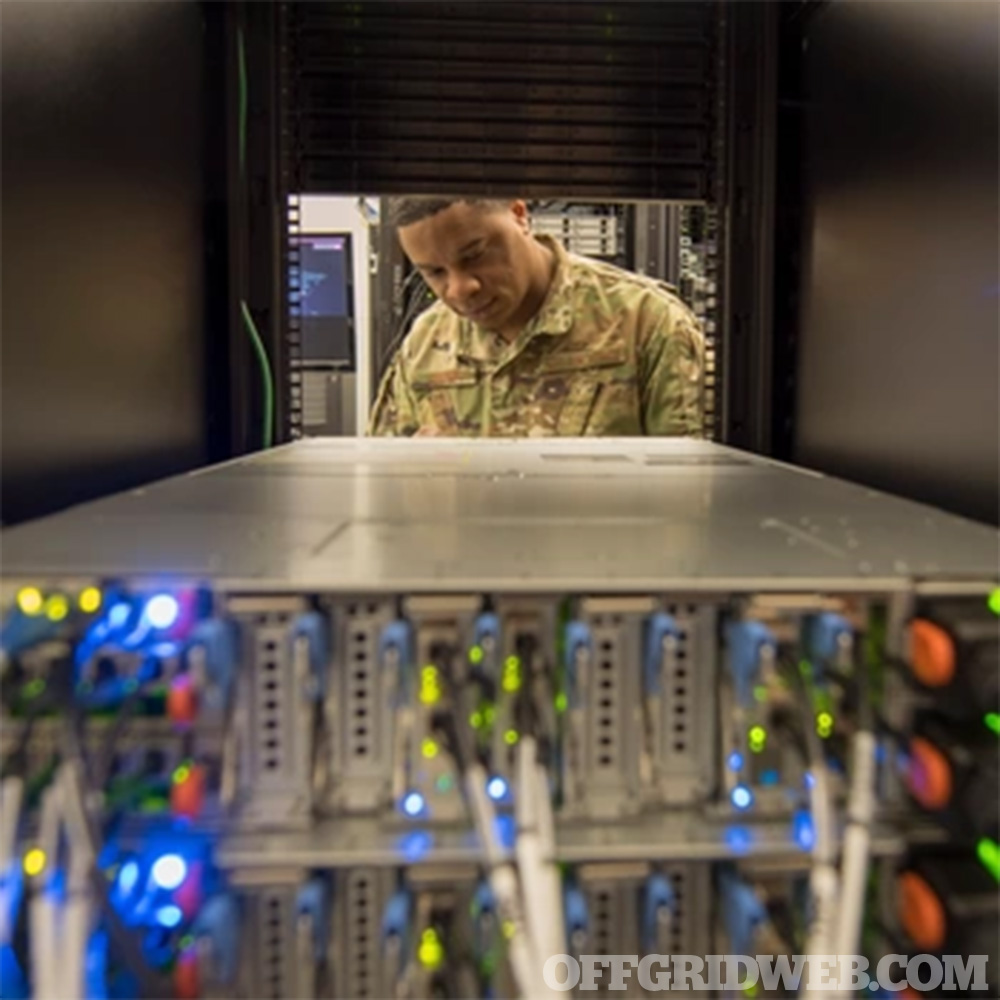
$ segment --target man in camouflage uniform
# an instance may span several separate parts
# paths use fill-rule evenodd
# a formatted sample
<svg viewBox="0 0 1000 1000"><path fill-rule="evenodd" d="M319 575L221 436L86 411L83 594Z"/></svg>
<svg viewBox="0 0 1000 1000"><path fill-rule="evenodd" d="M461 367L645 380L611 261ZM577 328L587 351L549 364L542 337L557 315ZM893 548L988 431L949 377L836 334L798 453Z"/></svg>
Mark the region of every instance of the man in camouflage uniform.
<svg viewBox="0 0 1000 1000"><path fill-rule="evenodd" d="M368 433L387 436L435 435L452 436L702 436L704 432L704 341L695 316L666 286L607 264L570 254L552 238L532 236L526 203L455 199L397 199L393 215L403 249L439 300L418 318L381 382Z"/></svg>

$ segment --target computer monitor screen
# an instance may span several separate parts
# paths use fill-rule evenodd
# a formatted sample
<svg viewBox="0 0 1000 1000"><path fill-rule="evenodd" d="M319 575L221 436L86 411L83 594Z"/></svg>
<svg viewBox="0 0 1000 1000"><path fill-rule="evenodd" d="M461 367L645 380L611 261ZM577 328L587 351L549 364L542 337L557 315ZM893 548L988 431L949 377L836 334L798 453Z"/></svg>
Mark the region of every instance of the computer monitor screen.
<svg viewBox="0 0 1000 1000"><path fill-rule="evenodd" d="M355 364L351 238L348 234L333 235L303 235L295 238L294 243L298 250L298 268L303 361L353 368Z"/></svg>

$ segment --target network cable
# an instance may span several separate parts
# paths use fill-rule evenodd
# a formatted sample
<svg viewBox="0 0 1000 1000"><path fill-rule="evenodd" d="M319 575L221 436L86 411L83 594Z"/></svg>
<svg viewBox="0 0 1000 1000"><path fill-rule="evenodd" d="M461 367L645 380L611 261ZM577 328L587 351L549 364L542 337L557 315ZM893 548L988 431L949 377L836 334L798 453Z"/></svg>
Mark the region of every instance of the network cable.
<svg viewBox="0 0 1000 1000"><path fill-rule="evenodd" d="M850 755L851 779L847 809L848 824L844 836L841 895L838 918L835 955L850 955L856 953L860 940L870 853L870 829L876 806L876 770L877 750L866 665L861 656L855 654L855 672L858 703L858 726L852 738Z"/></svg>
<svg viewBox="0 0 1000 1000"><path fill-rule="evenodd" d="M803 717L805 738L811 775L810 802L813 817L814 831L810 885L813 912L806 943L807 966L810 982L805 986L811 993L818 988L811 980L818 973L821 978L823 974L814 961L833 953L836 937L839 882L836 866L836 840L835 819L830 774L821 744L812 724L811 685L794 664L787 664L788 669L798 680L798 691ZM820 987L816 1000L825 1000L825 994Z"/></svg>
<svg viewBox="0 0 1000 1000"><path fill-rule="evenodd" d="M486 876L497 903L497 909L505 926L509 961L521 994L527 1000L555 995L543 981L541 955L535 948L541 941L533 937L532 928L540 925L544 916L527 911L535 900L534 892L526 904L521 894L527 875L523 870L519 880L517 864L509 861L499 840L496 808L487 791L488 773L478 757L471 736L456 724L456 717L464 717L456 700L455 683L448 670L443 673L451 695L452 706L435 714L434 724L441 736L443 745L449 748L461 776L466 800L482 847ZM515 859L526 854L534 875L538 873L535 859L539 857L539 850L530 843L526 849L515 844ZM530 782L526 794L531 795Z"/></svg>

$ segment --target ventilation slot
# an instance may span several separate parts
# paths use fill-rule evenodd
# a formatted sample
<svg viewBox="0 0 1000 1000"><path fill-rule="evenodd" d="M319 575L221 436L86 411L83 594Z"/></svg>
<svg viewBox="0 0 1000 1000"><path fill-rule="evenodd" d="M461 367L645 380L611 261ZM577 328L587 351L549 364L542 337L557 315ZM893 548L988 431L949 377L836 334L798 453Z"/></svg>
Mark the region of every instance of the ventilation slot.
<svg viewBox="0 0 1000 1000"><path fill-rule="evenodd" d="M371 629L352 623L348 645L348 703L349 715L348 754L353 759L369 760L373 754L372 736L373 728L372 710L373 706L373 673L372 636Z"/></svg>
<svg viewBox="0 0 1000 1000"><path fill-rule="evenodd" d="M687 754L692 725L691 710L690 642L688 629L681 628L677 636L669 691L671 716L670 723L670 746L672 754Z"/></svg>
<svg viewBox="0 0 1000 1000"><path fill-rule="evenodd" d="M670 941L671 954L684 954L685 937L684 933L685 921L685 914L687 905L686 892L687 885L684 873L680 871L676 871L671 874L675 898L674 911L671 924Z"/></svg>
<svg viewBox="0 0 1000 1000"><path fill-rule="evenodd" d="M617 738L616 713L617 700L616 675L617 650L616 643L610 638L602 638L598 645L596 677L596 705L594 713L595 724L596 756L599 769L615 769L617 765Z"/></svg>
<svg viewBox="0 0 1000 1000"><path fill-rule="evenodd" d="M264 940L264 978L267 990L267 996L273 1000L280 1000L284 995L284 959L285 951L284 930L287 925L281 898L277 896L268 896L266 900L263 934Z"/></svg>
<svg viewBox="0 0 1000 1000"><path fill-rule="evenodd" d="M256 636L257 644L258 711L260 748L260 757L265 773L279 772L283 764L282 727L284 686L282 682L284 619L279 617L278 621L265 619L258 624Z"/></svg>
<svg viewBox="0 0 1000 1000"><path fill-rule="evenodd" d="M375 962L378 954L377 941L372 935L373 925L377 918L374 894L374 879L362 872L351 877L347 898L351 962L350 995L361 1000L373 996L373 990L377 989Z"/></svg>
<svg viewBox="0 0 1000 1000"><path fill-rule="evenodd" d="M299 198L291 196L287 206L287 221L289 237L287 245L287 294L288 298L286 347L291 381L288 412L289 433L292 439L300 438L303 432L304 414L302 358L302 306L303 274L299 235L301 220Z"/></svg>

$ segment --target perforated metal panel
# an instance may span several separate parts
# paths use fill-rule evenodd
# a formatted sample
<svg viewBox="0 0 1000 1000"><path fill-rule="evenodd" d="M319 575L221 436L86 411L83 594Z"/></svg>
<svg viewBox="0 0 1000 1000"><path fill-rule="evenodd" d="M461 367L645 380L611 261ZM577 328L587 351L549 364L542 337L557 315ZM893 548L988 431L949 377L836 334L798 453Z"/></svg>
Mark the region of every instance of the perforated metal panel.
<svg viewBox="0 0 1000 1000"><path fill-rule="evenodd" d="M240 624L242 638L251 657L240 679L238 713L240 736L240 792L242 821L252 825L269 826L308 822L312 803L311 753L313 736L311 710L305 698L307 662L292 639L290 628L294 616L305 609L304 603L294 598L254 599L230 598L229 609Z"/></svg>
<svg viewBox="0 0 1000 1000"><path fill-rule="evenodd" d="M354 2L285 5L285 90L295 187L300 192L393 193L443 190L543 194L701 199L711 194L717 133L714 117L717 5L713 3L528 3Z"/></svg>
<svg viewBox="0 0 1000 1000"><path fill-rule="evenodd" d="M379 634L392 619L394 612L392 602L358 599L345 602L335 613L340 626L334 677L327 705L328 724L332 732L332 772L336 807L364 811L385 805L391 794L393 715L397 686L400 682L398 663L379 658Z"/></svg>

